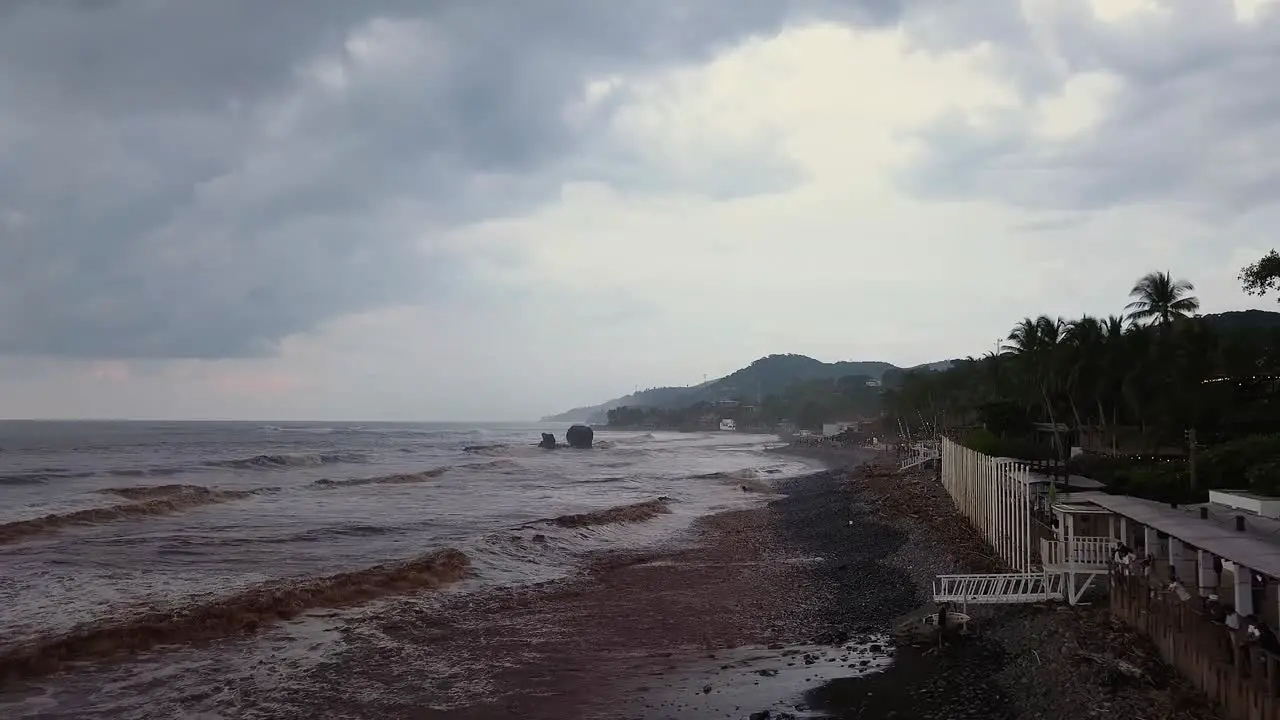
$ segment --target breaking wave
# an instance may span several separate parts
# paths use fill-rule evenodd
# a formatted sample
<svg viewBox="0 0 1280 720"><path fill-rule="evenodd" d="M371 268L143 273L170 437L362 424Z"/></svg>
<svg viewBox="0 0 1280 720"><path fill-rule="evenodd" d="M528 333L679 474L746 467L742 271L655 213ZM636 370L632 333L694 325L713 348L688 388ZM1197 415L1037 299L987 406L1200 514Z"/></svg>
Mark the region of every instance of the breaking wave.
<svg viewBox="0 0 1280 720"><path fill-rule="evenodd" d="M365 455L357 453L297 453L295 454L262 454L251 457L204 463L208 467L222 467L244 469L269 469L293 467L312 467L332 464L359 463L368 460Z"/></svg>
<svg viewBox="0 0 1280 720"><path fill-rule="evenodd" d="M336 480L325 478L315 481L313 485L326 488L359 486L375 484L386 485L409 484L423 482L439 477L451 468L446 466L415 473L408 473L362 478Z"/></svg>
<svg viewBox="0 0 1280 720"><path fill-rule="evenodd" d="M118 621L109 620L87 624L60 637L45 639L2 651L0 658L0 681L29 678L53 673L69 662L107 659L123 653L136 653L163 645L215 640L254 632L310 610L347 608L383 597L426 589L435 589L462 579L470 570L470 559L461 551L449 548L398 563L379 565L362 570L262 585L216 600L168 612L152 612Z"/></svg>
<svg viewBox="0 0 1280 720"><path fill-rule="evenodd" d="M0 486L39 485L62 480L74 480L102 476L131 478L173 475L195 470L214 468L245 469L275 469L297 467L311 467L334 464L367 462L367 456L359 453L297 453L293 454L263 454L250 457L208 461L192 464L161 465L144 467L111 468L99 470L74 470L59 467L37 468L16 472L0 473Z"/></svg>
<svg viewBox="0 0 1280 720"><path fill-rule="evenodd" d="M111 494L137 501L168 497L184 493L198 493L208 490L200 486L175 484L166 485L107 488L97 492Z"/></svg>
<svg viewBox="0 0 1280 720"><path fill-rule="evenodd" d="M652 500L583 513L559 516L548 521L552 525L567 528L580 528L619 523L631 523L642 522L671 512L669 506L670 498L663 496Z"/></svg>
<svg viewBox="0 0 1280 720"><path fill-rule="evenodd" d="M73 471L63 468L38 468L30 470L0 474L0 486L38 485L47 483L52 480L69 479L77 479L91 476L95 473Z"/></svg>
<svg viewBox="0 0 1280 720"><path fill-rule="evenodd" d="M705 480L715 480L727 484L737 484L743 492L766 493L772 493L775 489L768 483L761 479L759 471L753 468L748 468L734 471L709 473L692 476L694 479Z"/></svg>
<svg viewBox="0 0 1280 720"><path fill-rule="evenodd" d="M725 471L701 474L692 476L695 479L707 479L730 480L749 480L758 479L759 474L753 467L740 470L732 471Z"/></svg>
<svg viewBox="0 0 1280 720"><path fill-rule="evenodd" d="M116 488L105 491L125 497L137 497L138 501L98 508L93 508L65 513L51 514L37 518L0 524L0 544L12 543L28 537L53 532L69 526L102 524L128 518L171 514L196 507L240 499L252 495L256 491L213 490L199 486L160 486L160 488Z"/></svg>
<svg viewBox="0 0 1280 720"><path fill-rule="evenodd" d="M463 466L465 470L496 471L509 471L521 469L521 465L517 462L513 460L503 460L503 459Z"/></svg>

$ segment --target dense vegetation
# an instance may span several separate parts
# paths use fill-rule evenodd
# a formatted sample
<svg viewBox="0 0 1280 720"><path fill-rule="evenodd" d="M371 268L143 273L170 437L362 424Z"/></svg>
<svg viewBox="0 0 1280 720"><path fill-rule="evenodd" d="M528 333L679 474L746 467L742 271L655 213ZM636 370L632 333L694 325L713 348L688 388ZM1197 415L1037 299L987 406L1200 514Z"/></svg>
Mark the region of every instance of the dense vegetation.
<svg viewBox="0 0 1280 720"><path fill-rule="evenodd" d="M886 392L885 409L894 422L958 434L998 455L1000 442L1016 443L1023 456L1030 452L1033 422L1072 429L1063 434L1049 432L1037 451L1063 459L1073 441L1098 450L1124 451L1130 458L1089 458L1079 461L1078 471L1146 496L1167 498L1195 495L1185 454L1187 430L1194 429L1204 449L1196 466L1196 488L1252 483L1257 490L1273 487L1280 476L1280 403L1275 378L1280 375L1280 314L1252 311L1196 316L1199 306L1191 283L1157 271L1141 278L1132 289L1125 312L1107 317L1055 318L1045 316L1025 318L1014 326L1000 352L956 362L947 372L908 372ZM1280 260L1274 253L1241 273L1245 291L1261 293L1276 287Z"/></svg>
<svg viewBox="0 0 1280 720"><path fill-rule="evenodd" d="M602 422L609 411L624 407L629 409L623 416L630 418L635 408L647 408L651 417L665 419L649 423L665 426L679 426L671 418L682 418L721 400L736 400L745 405L772 405L769 398L789 397L780 402L788 408L804 403L803 399L820 393L810 393L800 386L812 383L811 389L830 388L844 378L860 377L878 379L888 373L902 371L889 363L873 361L865 362L847 361L827 363L802 355L792 354L776 354L759 359L727 376L694 386L654 388L613 400L598 406L579 408L544 419L555 420ZM820 404L829 401L814 399Z"/></svg>
<svg viewBox="0 0 1280 720"><path fill-rule="evenodd" d="M607 411L608 425L615 427L649 427L667 429L693 429L717 424L721 418L734 419L740 428L770 431L782 420L788 420L801 428L817 430L826 422L879 416L881 388L871 382L878 379L868 375L855 374L831 378L805 379L784 384L780 381L772 386L781 389L767 394L757 403L754 394L728 395L720 399L735 401L736 405L719 405L706 401L675 408L623 406ZM802 356L771 356L775 358L800 358L805 361L818 362ZM756 363L768 363L770 357Z"/></svg>

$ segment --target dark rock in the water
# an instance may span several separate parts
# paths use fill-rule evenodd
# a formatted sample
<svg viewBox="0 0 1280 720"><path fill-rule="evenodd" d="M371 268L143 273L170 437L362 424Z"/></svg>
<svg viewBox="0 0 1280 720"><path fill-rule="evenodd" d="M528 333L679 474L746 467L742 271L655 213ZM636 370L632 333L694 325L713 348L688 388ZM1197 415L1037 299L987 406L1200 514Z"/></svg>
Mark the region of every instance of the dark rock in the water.
<svg viewBox="0 0 1280 720"><path fill-rule="evenodd" d="M592 447L593 439L593 431L589 426L583 425L573 425L566 431L566 441L571 448L588 449Z"/></svg>
<svg viewBox="0 0 1280 720"><path fill-rule="evenodd" d="M542 433L542 439L538 446L547 449L554 449L558 445L554 435L550 433Z"/></svg>

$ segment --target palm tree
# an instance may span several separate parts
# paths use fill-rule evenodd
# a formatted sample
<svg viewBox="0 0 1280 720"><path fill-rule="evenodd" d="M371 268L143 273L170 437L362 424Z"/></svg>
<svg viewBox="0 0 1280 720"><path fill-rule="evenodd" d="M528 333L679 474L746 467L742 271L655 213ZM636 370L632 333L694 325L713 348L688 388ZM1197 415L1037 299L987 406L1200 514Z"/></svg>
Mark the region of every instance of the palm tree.
<svg viewBox="0 0 1280 720"><path fill-rule="evenodd" d="M1156 271L1148 274L1139 279L1131 290L1129 295L1134 300L1125 307L1129 320L1135 324L1154 324L1166 328L1176 319L1193 315L1199 310L1200 304L1198 299L1191 294L1195 288L1191 282L1181 279L1175 281L1169 272Z"/></svg>
<svg viewBox="0 0 1280 720"><path fill-rule="evenodd" d="M1063 319L1041 316L1034 319L1027 317L1012 329L1007 338L1008 344L1002 346L1002 351L1014 357L1021 376L1033 398L1028 407L1040 404L1053 429L1055 447L1061 456L1063 452L1057 430L1057 423L1054 411L1054 401L1059 395L1063 381L1061 369L1063 341L1067 325Z"/></svg>
<svg viewBox="0 0 1280 720"><path fill-rule="evenodd" d="M1105 426L1106 420L1101 398L1103 393L1106 366L1103 360L1106 337L1106 331L1101 320L1087 315L1067 324L1064 341L1069 354L1067 361L1067 395L1077 427L1085 426L1078 407L1086 403L1076 403L1077 397L1083 395L1082 400L1093 400L1099 411L1099 424Z"/></svg>

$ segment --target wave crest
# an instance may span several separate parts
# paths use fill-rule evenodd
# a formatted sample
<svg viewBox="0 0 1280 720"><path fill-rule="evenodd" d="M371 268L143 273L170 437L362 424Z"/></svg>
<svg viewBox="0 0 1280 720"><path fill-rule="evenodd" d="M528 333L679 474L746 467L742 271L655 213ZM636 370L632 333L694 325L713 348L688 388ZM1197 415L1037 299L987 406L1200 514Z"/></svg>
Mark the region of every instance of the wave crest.
<svg viewBox="0 0 1280 720"><path fill-rule="evenodd" d="M110 658L119 654L140 652L162 645L214 640L255 631L314 609L350 607L385 596L441 587L464 578L470 568L470 558L459 550L448 548L399 563L380 565L362 570L259 586L219 599L170 612L152 612L119 621L105 621L88 624L60 637L42 640L6 650L0 656L0 680L24 679L53 673L69 662Z"/></svg>
<svg viewBox="0 0 1280 720"><path fill-rule="evenodd" d="M131 500L144 500L156 498L170 497L178 494L189 493L197 494L211 491L201 486L177 484L166 484L168 485L106 488L98 491L99 493L116 495Z"/></svg>
<svg viewBox="0 0 1280 720"><path fill-rule="evenodd" d="M208 467L221 467L241 469L271 469L291 467L313 467L322 465L365 462L366 457L358 453L286 453L284 454L262 454L251 457L209 462L204 465Z"/></svg>
<svg viewBox="0 0 1280 720"><path fill-rule="evenodd" d="M80 525L91 526L129 518L171 514L196 507L241 499L253 495L257 491L213 490L199 486L160 486L156 488L114 488L103 491L127 497L142 498L133 502L63 513L50 514L37 518L0 524L0 544L12 543L28 537L57 531L66 527Z"/></svg>
<svg viewBox="0 0 1280 720"><path fill-rule="evenodd" d="M550 519L550 524L566 528L582 528L609 524L642 522L663 514L670 513L670 498L663 496L655 499L638 503L623 505L585 513L565 515Z"/></svg>
<svg viewBox="0 0 1280 720"><path fill-rule="evenodd" d="M95 473L83 471L74 471L64 468L48 467L50 468L37 468L29 470L0 474L0 486L38 485L45 484L52 480L75 479L90 477Z"/></svg>
<svg viewBox="0 0 1280 720"><path fill-rule="evenodd" d="M762 479L759 471L754 468L747 468L734 471L726 471L694 475L693 479L704 480L715 480L727 484L737 485L743 492L762 493L772 493L776 490L767 482Z"/></svg>
<svg viewBox="0 0 1280 720"><path fill-rule="evenodd" d="M451 468L446 466L415 473L396 474L381 476L336 480L325 478L315 481L313 485L326 488L359 486L375 484L386 485L409 484L423 482L439 477Z"/></svg>

